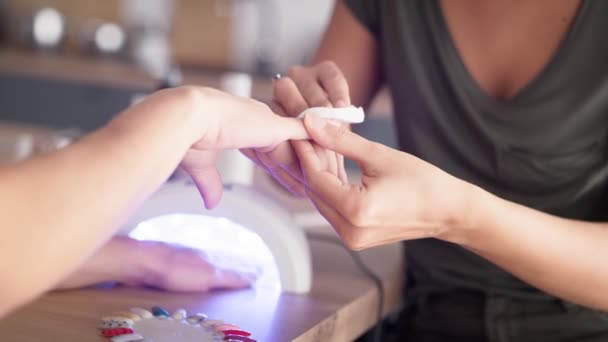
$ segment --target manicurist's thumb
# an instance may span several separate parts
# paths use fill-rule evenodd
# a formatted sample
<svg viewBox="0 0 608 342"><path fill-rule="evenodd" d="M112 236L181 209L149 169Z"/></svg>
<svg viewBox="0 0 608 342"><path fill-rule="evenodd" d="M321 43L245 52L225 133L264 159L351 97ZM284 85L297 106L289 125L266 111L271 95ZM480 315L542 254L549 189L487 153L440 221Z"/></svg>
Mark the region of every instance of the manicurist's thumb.
<svg viewBox="0 0 608 342"><path fill-rule="evenodd" d="M384 146L366 139L351 131L348 125L334 121L323 119L313 114L304 117L305 127L310 137L314 142L323 147L336 152L356 162L361 168L372 167L376 168L379 161L378 154Z"/></svg>

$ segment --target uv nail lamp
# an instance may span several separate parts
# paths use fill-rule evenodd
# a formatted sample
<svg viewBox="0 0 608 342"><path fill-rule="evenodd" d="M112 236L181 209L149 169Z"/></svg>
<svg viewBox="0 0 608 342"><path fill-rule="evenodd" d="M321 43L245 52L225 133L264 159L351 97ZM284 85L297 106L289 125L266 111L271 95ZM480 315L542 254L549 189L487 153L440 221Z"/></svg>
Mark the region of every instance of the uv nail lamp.
<svg viewBox="0 0 608 342"><path fill-rule="evenodd" d="M298 293L305 293L310 290L312 277L311 260L308 242L303 231L294 221L290 213L275 201L248 185L235 184L225 188L221 203L212 210L207 210L196 187L188 177L167 182L138 209L131 217L127 229L135 229L130 232L137 234L151 233L137 229L142 228L140 223L166 219L177 213L182 215L175 219L182 220L189 217L207 218L207 221L200 221L198 226L182 232L182 239L210 240L200 236L205 227L205 222L217 226L214 235L224 235L222 247L241 251L249 247L252 243L238 244L243 232L231 231L227 221L246 228L247 233L255 233L266 246L266 251L274 260L276 276L283 292ZM171 241L177 232L165 226L162 234L170 234L155 240ZM202 248L205 251L216 246L212 244ZM212 241L215 236L208 236ZM154 234L158 234L158 229L156 229ZM225 230L221 227L225 223Z"/></svg>

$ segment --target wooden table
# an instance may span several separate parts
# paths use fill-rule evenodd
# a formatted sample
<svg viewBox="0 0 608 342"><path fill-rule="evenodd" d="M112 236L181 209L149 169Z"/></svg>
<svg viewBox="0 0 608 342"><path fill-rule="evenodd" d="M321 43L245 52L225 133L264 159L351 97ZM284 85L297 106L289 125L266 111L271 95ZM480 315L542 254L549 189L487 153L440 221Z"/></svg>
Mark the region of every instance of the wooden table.
<svg viewBox="0 0 608 342"><path fill-rule="evenodd" d="M0 321L0 340L7 342L31 342L54 341L70 342L91 341L108 341L96 335L99 318L112 312L134 306L150 307L160 305L173 310L182 307L191 312L204 312L210 316L233 322L252 332L258 341L351 341L373 326L376 319L378 294L371 280L362 274L342 247L322 241L311 240L314 275L312 291L305 295L282 294L270 289L253 289L233 291L221 291L199 294L180 294L134 288L105 288L70 291L48 294ZM362 252L363 260L382 278L385 291L384 312L388 313L397 309L402 298L401 291L403 270L400 245L391 245Z"/></svg>

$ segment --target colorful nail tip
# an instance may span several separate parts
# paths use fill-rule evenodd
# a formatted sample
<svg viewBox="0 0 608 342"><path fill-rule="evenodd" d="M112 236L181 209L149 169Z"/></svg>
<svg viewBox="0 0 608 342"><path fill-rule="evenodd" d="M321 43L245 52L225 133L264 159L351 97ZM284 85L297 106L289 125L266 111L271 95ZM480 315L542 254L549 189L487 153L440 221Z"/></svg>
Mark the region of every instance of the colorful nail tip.
<svg viewBox="0 0 608 342"><path fill-rule="evenodd" d="M213 329L217 331L235 330L236 331L240 330L240 327L233 324L230 324L224 323L222 324L218 324L213 326Z"/></svg>
<svg viewBox="0 0 608 342"><path fill-rule="evenodd" d="M226 335L236 335L248 337L251 336L251 333L242 330L238 330L234 329L236 330L227 330L221 331Z"/></svg>
<svg viewBox="0 0 608 342"><path fill-rule="evenodd" d="M128 310L140 316L141 318L146 319L152 318L153 316L151 312L145 309L137 307L135 307Z"/></svg>
<svg viewBox="0 0 608 342"><path fill-rule="evenodd" d="M107 329L102 331L102 335L105 337L111 337L128 334L132 334L134 333L133 329L129 328L114 328L112 329Z"/></svg>
<svg viewBox="0 0 608 342"><path fill-rule="evenodd" d="M203 321L201 324L202 326L207 328L211 328L215 325L221 324L225 322L221 320L208 319L208 320Z"/></svg>
<svg viewBox="0 0 608 342"><path fill-rule="evenodd" d="M129 319L130 319L135 322L141 320L141 316L139 316L139 315L129 311L119 311L112 313L111 316L122 317Z"/></svg>
<svg viewBox="0 0 608 342"><path fill-rule="evenodd" d="M198 324L208 319L207 315L201 313L197 313L197 314L190 316L186 319L187 322L194 325L194 324Z"/></svg>
<svg viewBox="0 0 608 342"><path fill-rule="evenodd" d="M165 309L161 307L157 306L151 308L151 310L153 315L158 318L159 317L169 317L169 312Z"/></svg>
<svg viewBox="0 0 608 342"><path fill-rule="evenodd" d="M248 337L237 335L228 335L224 337L224 341L229 342L255 342L257 341L253 339Z"/></svg>
<svg viewBox="0 0 608 342"><path fill-rule="evenodd" d="M250 336L249 332L242 330L239 326L216 319L208 319L207 314L199 313L188 316L186 310L182 308L175 310L171 316L168 310L160 306L153 306L150 311L139 307L134 307L127 310L115 311L111 314L101 318L101 322L98 326L100 330L98 334L109 339L110 342L154 341L158 338L163 341L168 340L173 341L174 334L182 329L197 329L205 341L218 342L256 342ZM147 329L153 327L156 334L160 336L142 336L148 333ZM190 328L185 323L190 323Z"/></svg>
<svg viewBox="0 0 608 342"><path fill-rule="evenodd" d="M186 310L184 309L179 309L175 311L172 316L173 319L180 321L186 318L187 314Z"/></svg>

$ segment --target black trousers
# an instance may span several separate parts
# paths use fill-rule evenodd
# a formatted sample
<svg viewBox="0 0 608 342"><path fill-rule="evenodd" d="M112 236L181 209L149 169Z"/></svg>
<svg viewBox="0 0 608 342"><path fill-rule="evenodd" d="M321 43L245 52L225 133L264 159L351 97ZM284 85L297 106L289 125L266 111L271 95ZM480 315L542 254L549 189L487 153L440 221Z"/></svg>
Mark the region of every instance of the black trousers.
<svg viewBox="0 0 608 342"><path fill-rule="evenodd" d="M398 320L395 331L386 333L383 340L387 342L397 341L410 342L593 342L608 341L608 313L588 309L556 299L516 299L500 295L493 295L467 290L458 290L439 294L431 294L414 298L410 302L407 309Z"/></svg>

